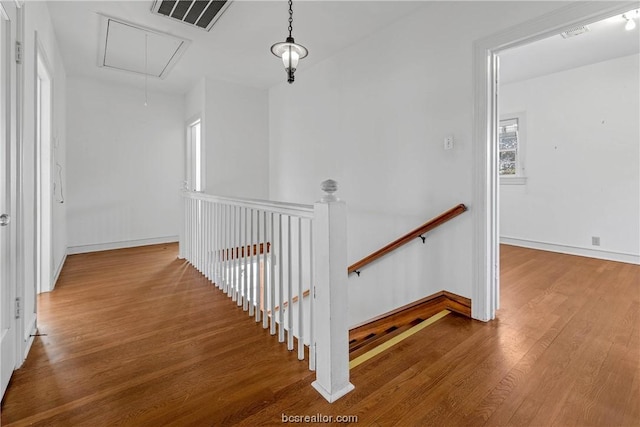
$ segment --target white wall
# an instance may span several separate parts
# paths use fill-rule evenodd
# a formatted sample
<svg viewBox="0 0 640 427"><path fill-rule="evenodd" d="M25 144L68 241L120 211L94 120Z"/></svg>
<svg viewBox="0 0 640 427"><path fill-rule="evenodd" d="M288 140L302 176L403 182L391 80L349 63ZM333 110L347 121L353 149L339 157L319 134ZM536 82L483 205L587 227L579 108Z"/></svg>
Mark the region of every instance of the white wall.
<svg viewBox="0 0 640 427"><path fill-rule="evenodd" d="M68 182L67 201L69 252L73 253L178 240L180 213L179 192L183 178L184 158L184 96L149 92L148 106L144 106L144 93L142 88L116 85L78 77L69 77L67 101L68 144L67 149Z"/></svg>
<svg viewBox="0 0 640 427"><path fill-rule="evenodd" d="M268 116L268 91L210 79L206 79L205 108L206 123L204 132L206 164L206 192L210 194L262 199L268 198L269 160Z"/></svg>
<svg viewBox="0 0 640 427"><path fill-rule="evenodd" d="M310 203L320 197L319 183L330 177L339 181L338 195L348 204L348 261L354 262L459 202L474 207L472 191L472 49L473 41L561 6L549 3L503 2L475 4L471 2L429 2L420 10L309 69L301 61L294 85L283 84L270 90L270 199ZM361 277L352 276L349 281L350 323L355 324L414 300L444 289L466 297L471 297L472 269L472 219L470 214L464 214L429 234L425 247L419 240L363 269ZM443 138L450 134L455 136L455 149L443 151Z"/></svg>
<svg viewBox="0 0 640 427"><path fill-rule="evenodd" d="M562 252L640 263L640 158L639 55L633 55L502 86L500 93L501 114L524 111L526 115L526 185L501 185L501 235L504 242ZM600 236L600 248L591 244L592 236Z"/></svg>
<svg viewBox="0 0 640 427"><path fill-rule="evenodd" d="M57 145L54 154L55 159L63 168L62 182L65 183L66 117L65 104L66 90L66 74L49 15L46 2L25 2L22 6L24 24L22 36L23 54L23 64L22 69L24 82L23 103L23 120L22 129L23 159L21 164L22 188L20 195L23 209L21 217L23 233L22 240L23 254L21 295L23 319L20 328L24 335L24 356L32 340L29 336L35 328L35 267L36 257L34 244L35 232L35 169L36 139L35 135L36 123L36 96L35 92L36 70L36 37L53 71L53 112L52 133ZM53 255L51 276L54 277L60 270L66 254L66 204L54 202L52 209L53 221L52 239Z"/></svg>

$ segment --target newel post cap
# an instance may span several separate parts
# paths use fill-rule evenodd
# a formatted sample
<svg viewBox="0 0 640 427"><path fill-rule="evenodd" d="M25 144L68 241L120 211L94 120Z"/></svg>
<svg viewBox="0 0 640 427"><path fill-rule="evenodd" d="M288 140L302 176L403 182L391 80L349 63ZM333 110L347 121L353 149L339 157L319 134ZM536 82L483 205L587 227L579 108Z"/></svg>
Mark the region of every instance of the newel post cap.
<svg viewBox="0 0 640 427"><path fill-rule="evenodd" d="M338 185L337 181L331 179L327 179L321 183L321 187L322 191L326 193L326 194L322 196L321 201L326 202L337 201L338 199L334 194L338 189Z"/></svg>

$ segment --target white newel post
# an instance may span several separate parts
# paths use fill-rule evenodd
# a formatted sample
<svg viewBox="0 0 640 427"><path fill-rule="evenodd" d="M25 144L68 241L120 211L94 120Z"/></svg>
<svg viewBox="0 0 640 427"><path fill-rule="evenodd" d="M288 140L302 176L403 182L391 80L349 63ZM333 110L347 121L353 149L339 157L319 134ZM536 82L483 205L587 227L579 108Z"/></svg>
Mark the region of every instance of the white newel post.
<svg viewBox="0 0 640 427"><path fill-rule="evenodd" d="M333 195L337 188L337 182L330 180L322 182L321 188L326 193L319 202L314 203L313 240L313 248L315 260L314 273L316 348L316 380L311 385L328 401L332 403L355 388L349 381L348 310L346 231L346 204Z"/></svg>

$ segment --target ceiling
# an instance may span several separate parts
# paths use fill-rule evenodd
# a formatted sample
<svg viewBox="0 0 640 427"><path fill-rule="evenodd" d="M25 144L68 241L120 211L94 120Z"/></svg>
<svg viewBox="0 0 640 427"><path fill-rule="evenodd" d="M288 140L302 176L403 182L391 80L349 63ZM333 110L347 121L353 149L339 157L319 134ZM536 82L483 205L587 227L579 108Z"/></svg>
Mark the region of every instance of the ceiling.
<svg viewBox="0 0 640 427"><path fill-rule="evenodd" d="M515 48L500 52L500 82L504 84L527 79L625 56L640 53L640 44L639 25L634 29L630 31L625 30L626 19L619 15L588 25L589 31L579 35L565 39L559 34L542 40Z"/></svg>
<svg viewBox="0 0 640 427"><path fill-rule="evenodd" d="M143 75L105 67L98 67L102 15L117 18L147 29L187 40L188 47L164 79L149 77L149 89L175 93L185 93L203 76L259 88L268 88L286 81L285 71L278 59L271 54L270 47L275 42L283 41L287 34L288 7L285 1L260 1L234 0L209 32L151 13L153 1L62 1L52 0L47 2L67 73L71 76L81 76L143 87ZM299 68L309 68L371 34L428 5L427 1L322 1L296 1L294 5L294 38L310 50L309 56L301 62ZM590 25L592 31L566 40L559 35L500 53L501 61L501 82L507 83L639 52L638 28L632 31L624 31L625 22L620 16ZM153 64L154 58L149 57L149 63Z"/></svg>
<svg viewBox="0 0 640 427"><path fill-rule="evenodd" d="M143 75L97 66L101 22L101 15L117 18L148 29L170 34L191 41L186 51L164 79L149 78L149 88L174 93L185 93L203 76L260 88L268 88L286 81L286 74L280 60L270 52L270 45L284 40L287 35L288 6L285 1L233 1L209 32L151 13L152 1L55 1L47 2L67 73L71 76L83 76L126 84L143 85ZM309 48L310 54L298 67L309 67L425 5L417 1L297 1L294 5L293 34L297 42Z"/></svg>

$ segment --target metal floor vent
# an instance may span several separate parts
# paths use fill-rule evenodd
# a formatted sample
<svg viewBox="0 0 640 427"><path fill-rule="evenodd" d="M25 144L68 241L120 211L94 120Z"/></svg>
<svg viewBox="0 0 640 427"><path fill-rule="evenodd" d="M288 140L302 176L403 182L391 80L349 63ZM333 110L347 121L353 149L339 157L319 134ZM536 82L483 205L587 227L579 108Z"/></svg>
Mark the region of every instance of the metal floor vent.
<svg viewBox="0 0 640 427"><path fill-rule="evenodd" d="M175 19L189 25L208 31L212 28L215 23L229 6L232 0L154 0L152 7L152 12L171 19Z"/></svg>
<svg viewBox="0 0 640 427"><path fill-rule="evenodd" d="M590 31L589 27L585 25L586 26L580 26L571 28L561 33L561 36L566 39L580 35Z"/></svg>

